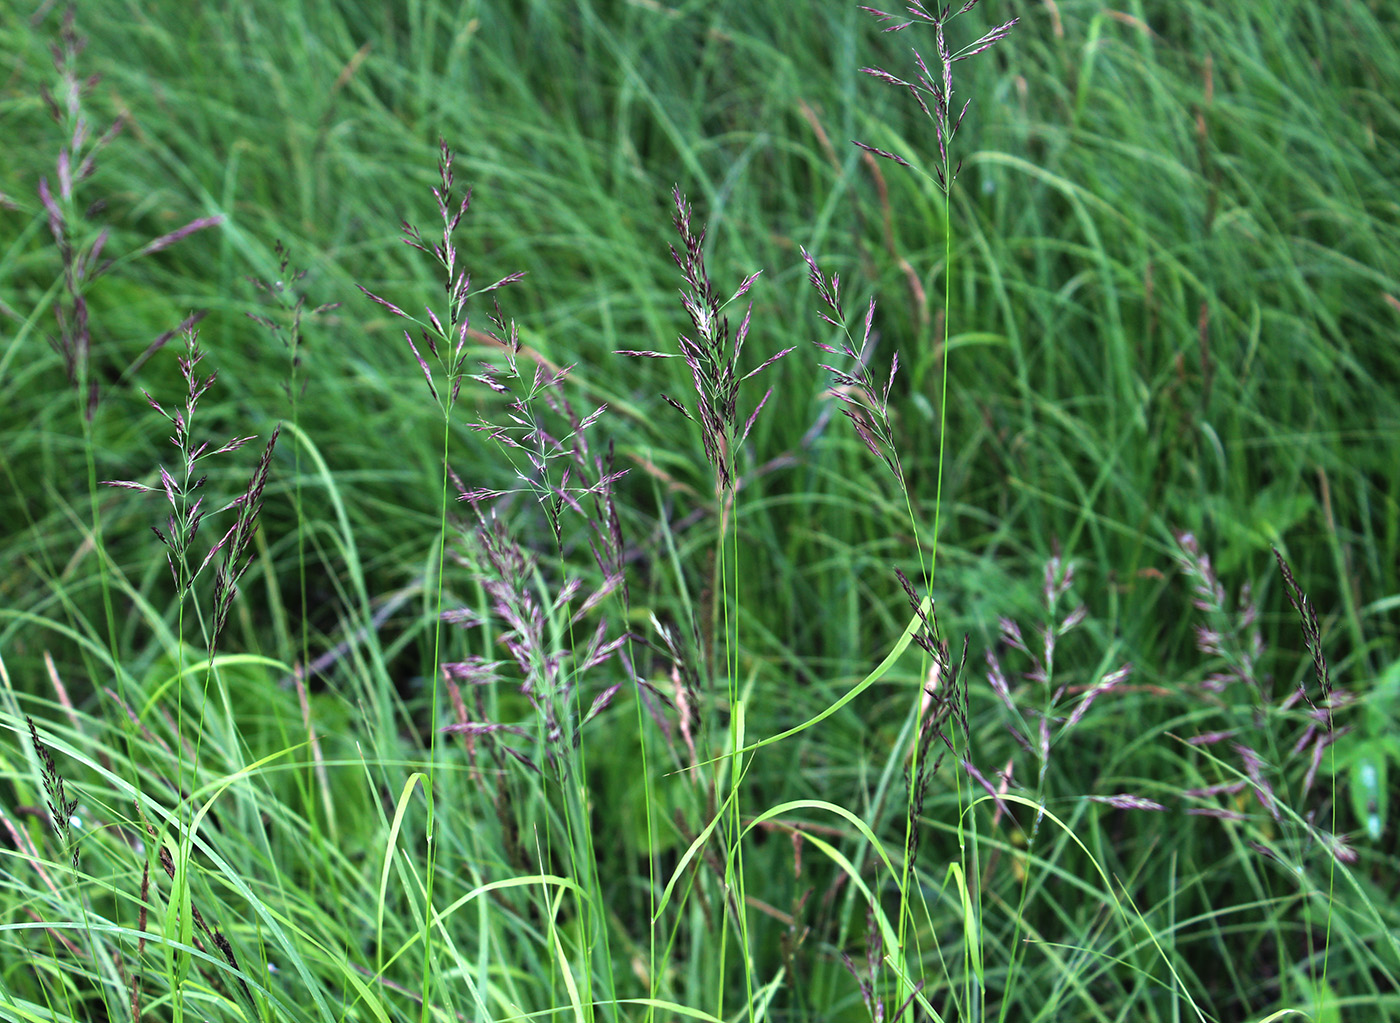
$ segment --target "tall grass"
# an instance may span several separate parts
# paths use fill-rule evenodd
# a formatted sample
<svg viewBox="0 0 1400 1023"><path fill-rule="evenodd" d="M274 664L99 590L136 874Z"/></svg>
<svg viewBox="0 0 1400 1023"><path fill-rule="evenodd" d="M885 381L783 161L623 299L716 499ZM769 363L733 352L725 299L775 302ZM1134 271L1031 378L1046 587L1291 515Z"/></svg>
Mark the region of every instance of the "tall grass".
<svg viewBox="0 0 1400 1023"><path fill-rule="evenodd" d="M0 307L1 735L0 1015L26 1020L591 1018L1274 1019L1293 1009L1321 1019L1396 1017L1393 818L1400 499L1393 347L1396 30L1375 5L979 5L947 23L950 56L1019 15L1014 35L956 72L969 111L950 153L914 102L859 69L908 80L909 42L848 4L491 3L138 8L95 0L65 35L59 10L0 13L0 116L15 144L0 147ZM262 495L260 527L239 532L241 592L174 574L149 530L155 498L96 485L126 479L180 497ZM80 94L89 124L123 123L52 230L54 185L74 124L55 124L41 95L99 74ZM172 463L163 419L211 368L220 376L185 421L188 456L210 437L281 436L263 462L235 449L166 487L149 467ZM78 273L98 237L107 252L143 253L88 280ZM469 300L459 268L511 287ZM727 346L696 347L723 314L735 316ZM737 288L752 313L718 307Z"/></svg>

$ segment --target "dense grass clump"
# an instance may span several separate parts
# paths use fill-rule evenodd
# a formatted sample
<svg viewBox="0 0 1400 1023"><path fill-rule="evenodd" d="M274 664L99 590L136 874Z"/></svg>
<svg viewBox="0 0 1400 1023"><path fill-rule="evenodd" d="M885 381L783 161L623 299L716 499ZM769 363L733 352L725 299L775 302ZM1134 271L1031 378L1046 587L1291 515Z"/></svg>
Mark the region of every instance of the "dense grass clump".
<svg viewBox="0 0 1400 1023"><path fill-rule="evenodd" d="M906 3L885 11L839 2L518 2L135 4L93 0L0 16L0 1014L23 1021L176 1020L1231 1020L1400 1018L1394 771L1400 768L1400 360L1397 356L1400 26L1382 3Z"/></svg>

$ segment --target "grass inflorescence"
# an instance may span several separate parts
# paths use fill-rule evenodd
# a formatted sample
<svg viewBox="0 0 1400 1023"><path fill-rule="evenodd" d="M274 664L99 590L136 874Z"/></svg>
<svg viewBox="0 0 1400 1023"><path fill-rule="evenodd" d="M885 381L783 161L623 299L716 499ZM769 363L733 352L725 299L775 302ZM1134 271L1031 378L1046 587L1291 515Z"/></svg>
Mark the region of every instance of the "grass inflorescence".
<svg viewBox="0 0 1400 1023"><path fill-rule="evenodd" d="M1400 511L1392 180L1400 43L1376 5L1177 6L966 3L420 4L403 11L322 2L145 11L100 0L1 18L0 252L0 1016L22 1020L898 1020L1400 1018L1394 836Z"/></svg>

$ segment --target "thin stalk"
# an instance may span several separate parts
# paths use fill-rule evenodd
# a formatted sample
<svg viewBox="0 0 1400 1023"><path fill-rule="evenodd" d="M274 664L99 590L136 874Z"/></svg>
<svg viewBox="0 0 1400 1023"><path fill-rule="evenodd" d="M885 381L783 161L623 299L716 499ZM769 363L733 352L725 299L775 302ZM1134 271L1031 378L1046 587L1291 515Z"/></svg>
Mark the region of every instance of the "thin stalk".
<svg viewBox="0 0 1400 1023"><path fill-rule="evenodd" d="M736 926L743 948L748 1015L753 1016L753 982L750 970L741 849L742 820L738 802L740 779L737 611L732 621L730 603L737 600L739 563L737 527L734 523L734 552L731 560L726 548L738 487L735 476L737 448L742 444L772 390L759 401L740 432L738 428L737 402L741 381L757 375L790 352L791 348L778 352L751 372L740 375L737 364L751 324L751 303L731 341L730 326L723 308L747 293L759 274L749 275L727 301L721 301L707 272L704 254L705 231L692 229L691 207L677 187L672 192L675 208L674 224L684 244L670 251L686 283L681 299L694 327L694 339L683 334L678 338L679 355L646 350L615 353L646 358L682 358L691 372L698 398L695 414L679 401L663 395L664 400L692 422L699 422L705 454L714 472L719 526L716 537L715 570L720 607L712 611L711 621L722 620L725 670L730 708L728 755L722 757L730 771L730 807L715 811L726 815L723 832L729 844L725 870L723 898L735 898ZM719 976L724 977L727 960L727 930L721 929ZM721 981L717 995L717 1016L723 1017L724 985ZM706 651L709 665L715 664L713 635Z"/></svg>
<svg viewBox="0 0 1400 1023"><path fill-rule="evenodd" d="M447 515L450 475L448 458L450 450L451 404L444 404L442 448L443 452L440 507L438 555L433 640L432 679L429 713L430 722L426 789L427 808L425 829L426 853L426 873L424 919L424 939L420 1021L427 1023L430 1011L429 991L433 970L433 897L437 846L434 840L438 720L438 692L440 673L443 594L447 536Z"/></svg>
<svg viewBox="0 0 1400 1023"><path fill-rule="evenodd" d="M648 922L648 953L647 998L654 1001L658 994L656 946L657 923L656 919L657 881L656 858L653 852L655 837L652 809L651 775L647 750L647 735L645 725L645 715L642 696L639 690L636 699L638 738L642 771L647 798L643 799L646 834L646 842L644 853L647 862ZM648 1005L644 1015L644 1023L654 1023L655 1007ZM632 644L628 642L629 663L635 663L632 653Z"/></svg>
<svg viewBox="0 0 1400 1023"><path fill-rule="evenodd" d="M740 703L737 622L740 562L737 519L737 487L729 492L730 515L728 522L721 509L719 544L724 624L725 664L728 680L730 714L729 721L730 743L730 799L729 844L733 852L732 857L726 857L727 867L726 888L731 890L736 913L745 986L747 1016L753 1020L754 998L751 954L747 924L746 899L742 844L743 827L739 801L742 760L739 725ZM724 554L725 533L732 535L732 560ZM735 609L734 620L730 618L731 601ZM735 478L731 460L731 479Z"/></svg>
<svg viewBox="0 0 1400 1023"><path fill-rule="evenodd" d="M1018 19L1010 20L955 51L949 47L945 31L948 21L975 8L979 0L971 0L955 11L953 5L931 4L914 0L899 15L863 7L879 21L889 22L884 31L897 32L919 23L934 28L938 59L932 65L914 48L915 73L907 80L880 68L868 67L862 71L913 96L926 116L933 122L938 142L937 184L944 198L944 303L938 451L932 553L924 581L926 594L931 588L941 527L942 494L945 464L947 404L949 372L948 349L952 267L951 187L960 167L951 161L952 142L968 106L953 114L953 64L985 51L1006 36ZM906 818L906 856L901 878L898 939L901 955L904 951L906 931L911 915L908 886L913 866L908 855L915 830L919 745L916 740L910 773L910 812ZM827 283L812 262L813 280L826 303L839 314L839 289L835 277ZM880 453L868 419L852 416L871 450ZM860 149L908 167L909 162L896 154L858 142ZM886 423L882 440L892 445L887 423L888 384L878 411ZM905 481L896 456L884 456L904 488ZM897 1005L903 1006L909 995L902 981L896 983ZM916 736L923 733L924 700L920 696ZM959 814L960 856L966 856ZM961 804L962 784L957 785ZM911 998L907 1012L914 1012ZM862 414L870 410L860 405ZM867 376L862 362L861 374Z"/></svg>

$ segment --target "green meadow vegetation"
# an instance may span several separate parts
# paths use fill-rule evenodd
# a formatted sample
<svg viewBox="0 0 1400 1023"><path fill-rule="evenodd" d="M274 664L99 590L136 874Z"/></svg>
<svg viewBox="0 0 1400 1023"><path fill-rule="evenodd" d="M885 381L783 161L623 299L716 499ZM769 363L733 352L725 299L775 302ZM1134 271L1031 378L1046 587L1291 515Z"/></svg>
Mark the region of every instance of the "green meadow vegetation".
<svg viewBox="0 0 1400 1023"><path fill-rule="evenodd" d="M237 4L26 0L0 10L0 1019L22 1021L773 1023L1378 1021L1400 1018L1400 728L1400 10L1383 0L897 2L830 0L242 0Z"/></svg>

